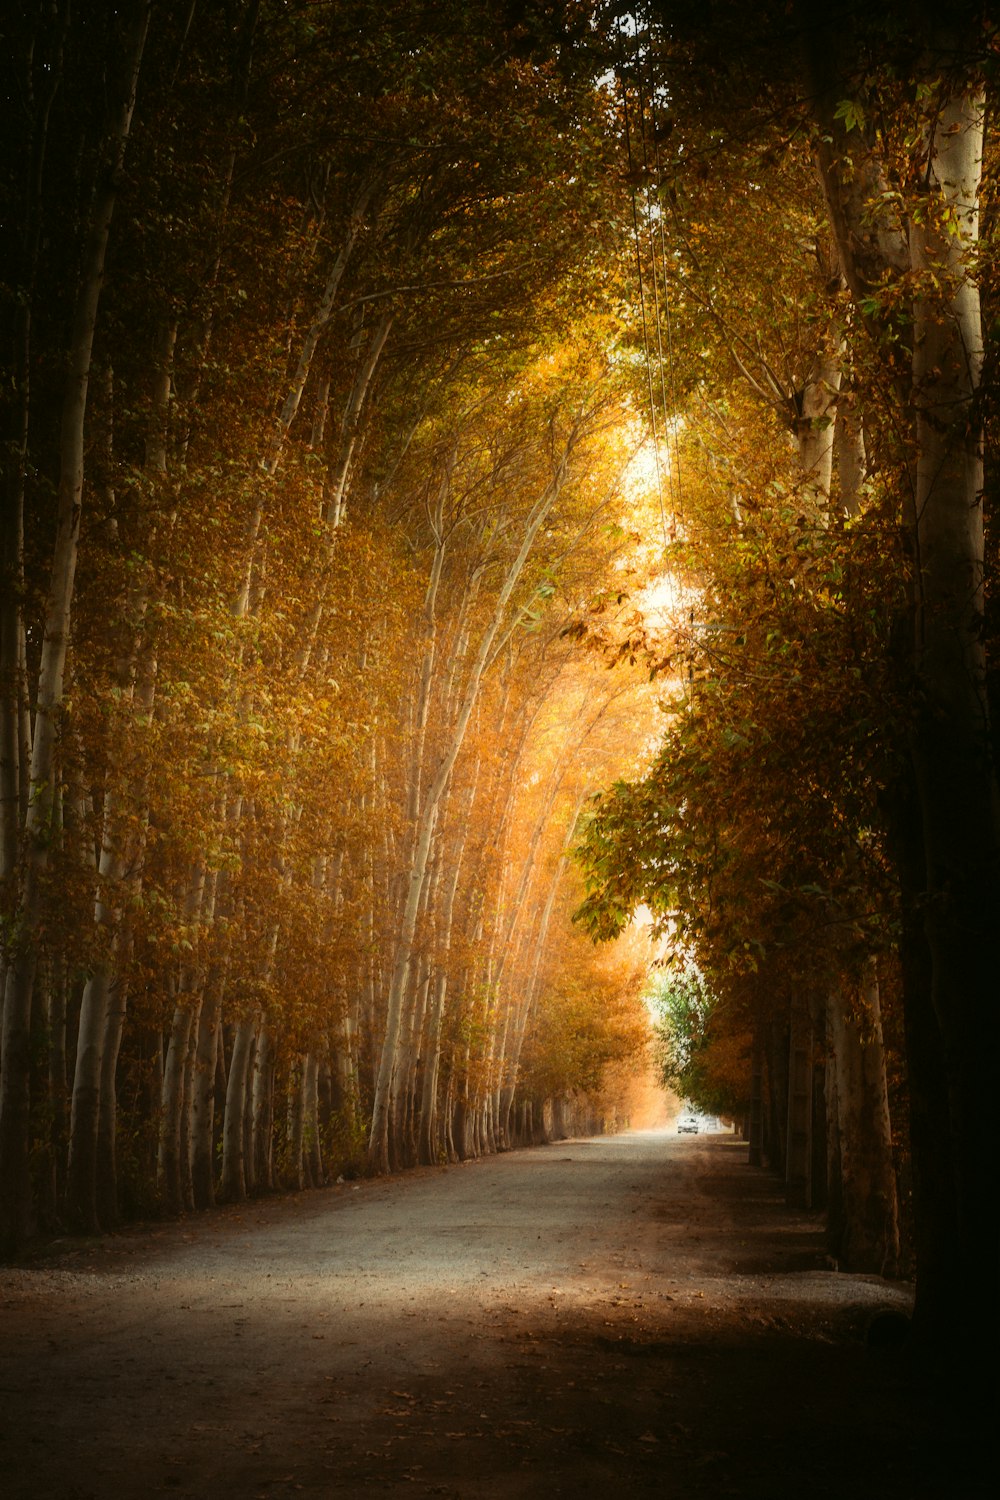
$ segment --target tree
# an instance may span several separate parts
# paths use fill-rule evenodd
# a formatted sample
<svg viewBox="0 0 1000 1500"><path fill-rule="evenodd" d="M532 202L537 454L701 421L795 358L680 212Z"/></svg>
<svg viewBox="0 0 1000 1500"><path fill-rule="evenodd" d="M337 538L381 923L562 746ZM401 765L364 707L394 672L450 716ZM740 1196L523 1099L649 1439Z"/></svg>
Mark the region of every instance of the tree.
<svg viewBox="0 0 1000 1500"><path fill-rule="evenodd" d="M42 885L52 834L56 772L57 721L62 705L82 507L85 424L97 318L111 226L131 126L150 13L149 4L139 4L126 22L107 123L98 140L94 165L94 193L81 238L81 260L74 291L61 413L55 543L46 604L32 735L30 768L16 764L16 776L28 785L23 830L27 850L20 875L15 922L18 938L5 975L0 1103L0 1240L9 1249L25 1234L30 1208L28 1161L30 1145L30 1032L38 955L37 940L42 918ZM18 678L6 686L4 710L11 728L4 733L5 744L21 737L12 731L22 712ZM7 612L3 622L15 640L4 648L6 661L18 661L23 624L15 612ZM37 134L44 134L50 99L43 97L40 114L31 121ZM15 762L9 759L6 806L13 804ZM17 548L21 506L17 503L12 535ZM25 458L23 451L16 458L18 486ZM27 209L34 218L34 202Z"/></svg>
<svg viewBox="0 0 1000 1500"><path fill-rule="evenodd" d="M922 951L905 964L912 1087L925 1111L931 1095L947 1097L951 1186L942 1181L941 1155L918 1134L918 1169L923 1177L917 1322L930 1339L951 1341L946 1302L953 1279L992 1274L999 1239L995 1205L981 1189L988 1167L982 1148L983 1113L997 1059L997 1022L991 995L995 967L1000 831L996 777L985 688L982 438L975 400L981 379L983 335L973 258L978 237L983 111L982 11L963 6L945 18L929 7L921 14L907 73L916 97L904 141L875 137L868 112L886 107L893 84L880 78L866 91L860 76L874 35L854 19L833 48L813 24L806 31L819 127L828 134L817 154L832 224L855 302L873 329L883 330L909 313L895 362L913 429L903 513L911 544L914 711L908 746L913 787L896 793L897 820L918 813L925 864L920 874L904 853L898 859L908 902L920 904L923 934L909 923L906 934ZM860 169L845 170L854 126ZM888 195L890 171L902 190ZM898 847L908 846L908 834L897 828Z"/></svg>
<svg viewBox="0 0 1000 1500"><path fill-rule="evenodd" d="M700 964L710 939L762 970L776 944L787 952L800 912L817 905L836 917L847 945L824 942L821 963L808 963L833 1022L829 1058L843 1081L854 1074L842 1046L845 1021L871 1051L879 1011L864 998L873 963L899 935L896 961L904 982L912 1146L917 1187L918 1330L929 1342L962 1339L945 1306L949 1279L984 1275L997 1256L994 1205L981 1188L987 1165L964 1131L989 1096L986 1076L996 1065L996 1016L986 1012L996 900L995 778L986 698L979 408L982 340L976 280L983 81L989 70L982 11L973 5L948 14L891 7L873 16L786 9L714 7L710 19L668 4L656 8L663 28L637 29L631 69L646 76L646 142L683 134L665 181L661 158L644 144L645 178L674 215L670 252L660 247L671 312L695 325L692 306L708 315L698 343L706 392L688 366L682 373L718 436L704 458L686 441L684 465L706 468L742 544L741 577L711 564L693 570L708 607L688 654L655 652L657 668L682 665L692 678L680 720L645 784L615 791L586 839L591 888L583 912L598 930L614 931L638 898L659 902L697 943ZM833 429L842 509L862 522L840 534L803 485L753 460L730 392L719 394L720 355L777 417L798 401L794 436L825 446ZM829 285L816 302L792 279L794 210L802 200L802 145L810 145L824 196L808 212L832 249ZM827 331L818 343L840 363L814 383L827 392L825 408L809 398L811 379L791 337L826 303ZM711 202L727 196L737 216L769 223L778 254L761 261L759 233L729 244ZM687 505L678 559L688 567L704 524ZM791 808L763 789L779 765L800 802ZM931 1126L929 1100L949 1098L948 1131ZM718 815L736 786L753 814ZM763 856L774 902L752 887ZM752 163L734 200L732 162ZM783 306L766 279L778 258ZM808 627L793 602L792 590L815 611ZM785 538L765 560L756 537ZM882 907L881 928L871 922L865 891ZM874 1110L885 1080L862 1088ZM890 587L876 603L871 572ZM737 778L732 756L755 758ZM782 682L783 698L769 698L767 681Z"/></svg>
<svg viewBox="0 0 1000 1500"><path fill-rule="evenodd" d="M535 876L549 858L544 831L526 856L537 713L567 687L561 623L621 553L621 443L600 430L629 419L609 370L610 319L593 308L592 282L612 286L619 261L596 33L574 8L534 31L488 6L361 8L250 0L228 8L136 8L135 15L18 12L10 24L15 79L6 96L12 162L5 182L20 218L4 305L13 382L7 386L0 727L5 1005L2 1102L4 1237L16 1247L38 1208L48 1222L107 1227L124 1210L179 1209L322 1177L358 1151L390 1078L396 1158L447 1151L462 1099L475 1150L502 1144L501 1096L521 1039L513 999L540 911ZM572 21L582 66L569 65L562 21ZM511 760L493 710L524 748ZM51 440L64 407L65 452Z"/></svg>
<svg viewBox="0 0 1000 1500"><path fill-rule="evenodd" d="M705 1113L743 1119L750 1110L750 1037L747 1031L734 1033L715 1013L717 1007L696 967L691 964L657 976L649 995L658 1018L654 1024L657 1041L657 1063L662 1083Z"/></svg>

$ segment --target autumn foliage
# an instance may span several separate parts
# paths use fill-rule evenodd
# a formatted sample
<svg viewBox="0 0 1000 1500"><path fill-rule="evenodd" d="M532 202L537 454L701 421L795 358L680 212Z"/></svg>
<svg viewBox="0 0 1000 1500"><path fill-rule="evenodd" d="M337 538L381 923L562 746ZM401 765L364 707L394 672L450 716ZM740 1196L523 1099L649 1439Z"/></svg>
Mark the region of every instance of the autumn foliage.
<svg viewBox="0 0 1000 1500"><path fill-rule="evenodd" d="M996 1278L989 1102L998 1065L995 990L1000 872L995 715L995 154L985 122L999 49L985 6L911 7L691 6L273 3L175 8L133 3L40 11L21 5L6 19L4 328L2 600L0 604L0 885L4 997L0 1097L0 1232L8 1249L38 1226L107 1227L123 1212L182 1209L349 1172L447 1160L624 1117L622 1070L647 1059L646 950L599 948L645 907L674 977L698 975L697 1027L666 1069L705 1104L727 1108L799 1202L826 1207L837 1260L873 1273L918 1268L917 1329L947 1342L949 1284Z"/></svg>
<svg viewBox="0 0 1000 1500"><path fill-rule="evenodd" d="M604 962L567 929L566 850L583 797L632 755L625 726L649 712L648 691L581 657L567 628L630 555L636 494L625 478L642 429L615 354L615 318L595 286L619 284L615 156L606 95L548 39L497 31L491 7L253 5L187 11L137 4L11 16L7 31L11 157L4 186L16 213L7 244L3 645L3 1083L0 1147L4 1241L11 1247L37 1226L108 1227L123 1213L189 1207L351 1172L466 1156L616 1115L604 1092L605 1067L644 1052L639 975Z"/></svg>

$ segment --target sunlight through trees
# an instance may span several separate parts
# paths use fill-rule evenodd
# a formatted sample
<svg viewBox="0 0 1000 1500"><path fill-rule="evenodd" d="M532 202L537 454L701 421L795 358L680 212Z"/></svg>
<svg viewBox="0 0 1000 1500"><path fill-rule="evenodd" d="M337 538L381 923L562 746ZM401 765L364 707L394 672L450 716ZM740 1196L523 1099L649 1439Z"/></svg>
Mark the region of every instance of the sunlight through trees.
<svg viewBox="0 0 1000 1500"><path fill-rule="evenodd" d="M94 1232L129 1216L490 1151L571 1128L617 1128L628 1116L626 1073L648 1067L647 940L602 949L645 904L681 975L697 974L706 1002L673 1075L732 1113L799 1202L827 1206L831 1250L844 1265L885 1273L917 1264L919 1328L946 1339L951 1283L996 1273L988 1104L996 1067L998 803L992 734L994 318L997 291L990 108L999 44L982 7L848 7L836 20L808 5L552 4L276 2L162 8L135 1L42 12L17 4L5 22L4 492L0 629L0 876L3 906L0 1234L8 1251L59 1224Z"/></svg>

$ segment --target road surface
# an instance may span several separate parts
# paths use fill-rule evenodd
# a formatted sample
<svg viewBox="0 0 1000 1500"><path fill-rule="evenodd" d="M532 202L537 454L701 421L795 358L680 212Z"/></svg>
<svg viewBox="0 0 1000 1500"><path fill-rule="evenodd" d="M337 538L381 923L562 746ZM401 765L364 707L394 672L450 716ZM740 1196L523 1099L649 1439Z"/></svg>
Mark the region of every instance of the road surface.
<svg viewBox="0 0 1000 1500"><path fill-rule="evenodd" d="M907 1306L907 1289L871 1278L844 1277L824 1264L819 1220L787 1211L770 1176L745 1166L745 1148L732 1137L650 1133L576 1141L222 1210L97 1241L57 1244L42 1263L0 1271L0 1491L10 1500L144 1500L148 1497L429 1496L530 1500L534 1497L837 1497L947 1495L928 1478L941 1455L915 1452L898 1357L875 1356L863 1345L864 1326L874 1307Z"/></svg>

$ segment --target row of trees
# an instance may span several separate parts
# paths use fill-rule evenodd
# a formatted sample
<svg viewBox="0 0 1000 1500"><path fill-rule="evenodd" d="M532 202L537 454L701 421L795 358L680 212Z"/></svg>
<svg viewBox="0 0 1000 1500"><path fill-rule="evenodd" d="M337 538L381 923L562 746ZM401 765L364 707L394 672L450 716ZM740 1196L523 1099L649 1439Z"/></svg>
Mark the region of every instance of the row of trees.
<svg viewBox="0 0 1000 1500"><path fill-rule="evenodd" d="M492 7L278 3L169 7L15 5L6 23L5 294L3 610L0 626L0 751L4 991L0 1104L0 1229L9 1250L39 1223L95 1229L155 1203L172 1210L354 1170L466 1156L559 1127L561 1115L612 1123L626 1106L604 1088L608 1067L641 1052L645 1035L635 964L610 965L566 926L567 842L584 797L611 773L648 701L642 689L582 660L566 628L630 566L638 495L629 475L639 436L602 286L615 285L618 239L609 102L565 32L497 26Z"/></svg>
<svg viewBox="0 0 1000 1500"><path fill-rule="evenodd" d="M92 1227L154 1197L173 1208L319 1177L334 1163L386 1167L492 1148L553 1123L554 1101L583 1091L598 1110L608 1066L642 1050L637 978L566 933L568 840L588 795L648 739L649 674L672 685L653 764L603 797L584 840L585 920L597 936L616 934L644 900L704 983L727 1086L750 1109L753 1140L810 1193L822 1062L840 1256L882 1270L897 1260L901 1102L908 1100L920 1328L950 1337L953 1281L993 1283L998 1249L987 1108L996 1063L997 795L990 721L991 551L982 473L994 387L986 357L997 279L982 133L996 37L974 5L920 17L775 6L652 7L652 24L616 6L270 4L130 6L15 8L6 24L5 295L3 598L0 616L0 809L4 1000L0 1089L0 1221L9 1247L40 1217ZM668 626L615 612L643 583L641 529L666 543L675 609ZM652 501L636 492L637 391L658 439ZM588 637L626 666L579 653Z"/></svg>
<svg viewBox="0 0 1000 1500"><path fill-rule="evenodd" d="M671 316L679 470L673 562L688 591L677 628L625 643L677 682L659 749L647 773L600 798L581 850L590 888L579 915L597 936L614 935L644 901L672 938L680 969L666 989L686 1018L672 1066L710 1101L747 1115L753 1152L769 1156L803 1198L829 1180L832 1248L845 1265L883 1272L899 1266L900 1189L915 1235L918 1331L930 1342L982 1337L954 1308L955 1286L994 1285L999 1244L990 1152L990 1101L997 1067L998 805L988 666L995 559L988 542L989 422L995 391L984 340L996 294L992 218L980 236L980 203L989 203L991 161L984 153L985 88L996 72L996 38L981 7L785 8L714 7L710 23L666 2L629 42L627 77L646 144L637 179L639 219L656 227L646 250L648 284L660 273Z"/></svg>

